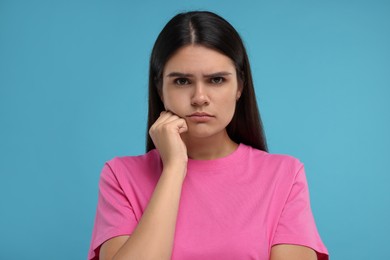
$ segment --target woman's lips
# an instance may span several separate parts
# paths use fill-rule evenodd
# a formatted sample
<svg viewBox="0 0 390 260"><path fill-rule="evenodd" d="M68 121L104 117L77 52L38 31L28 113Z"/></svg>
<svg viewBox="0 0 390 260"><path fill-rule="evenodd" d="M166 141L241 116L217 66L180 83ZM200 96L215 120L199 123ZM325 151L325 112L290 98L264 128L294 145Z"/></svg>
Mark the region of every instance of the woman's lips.
<svg viewBox="0 0 390 260"><path fill-rule="evenodd" d="M209 121L214 117L206 113L202 112L197 112L187 116L188 119L194 122L199 123L204 123Z"/></svg>

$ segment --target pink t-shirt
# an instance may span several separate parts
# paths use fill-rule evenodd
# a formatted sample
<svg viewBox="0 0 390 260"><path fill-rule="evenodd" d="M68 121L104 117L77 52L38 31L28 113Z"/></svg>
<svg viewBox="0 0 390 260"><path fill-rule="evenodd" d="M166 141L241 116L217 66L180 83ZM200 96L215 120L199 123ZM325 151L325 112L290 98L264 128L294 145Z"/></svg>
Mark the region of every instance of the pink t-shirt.
<svg viewBox="0 0 390 260"><path fill-rule="evenodd" d="M297 159L289 156L270 154L240 143L237 150L226 157L214 160L189 160L187 174L183 184L174 240L172 259L198 260L217 259L251 259L268 260L272 246L278 244L294 244L310 247L317 252L319 260L328 260L328 253L318 233L311 210L307 183L303 166ZM153 150L143 156L116 157L105 164L102 171L99 187L99 194L96 217L88 259L98 259L100 245L109 239L121 235L131 235L142 216L161 174L162 166L158 151Z"/></svg>

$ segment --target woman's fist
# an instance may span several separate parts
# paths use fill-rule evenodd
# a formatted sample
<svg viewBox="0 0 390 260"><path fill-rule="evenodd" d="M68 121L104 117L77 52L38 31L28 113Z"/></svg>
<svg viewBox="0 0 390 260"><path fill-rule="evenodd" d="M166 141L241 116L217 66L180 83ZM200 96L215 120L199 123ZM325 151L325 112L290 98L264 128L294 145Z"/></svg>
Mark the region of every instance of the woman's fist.
<svg viewBox="0 0 390 260"><path fill-rule="evenodd" d="M155 145L160 154L164 167L185 167L186 169L188 159L186 147L180 135L188 130L187 124L185 120L172 113L168 111L164 111L152 126L149 130L149 134Z"/></svg>

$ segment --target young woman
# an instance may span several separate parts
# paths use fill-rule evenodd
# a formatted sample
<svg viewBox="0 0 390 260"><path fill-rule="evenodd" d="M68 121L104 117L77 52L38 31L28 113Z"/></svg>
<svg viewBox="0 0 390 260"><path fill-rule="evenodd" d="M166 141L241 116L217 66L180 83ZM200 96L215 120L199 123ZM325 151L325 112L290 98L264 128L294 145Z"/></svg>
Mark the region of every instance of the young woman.
<svg viewBox="0 0 390 260"><path fill-rule="evenodd" d="M229 259L294 260L328 259L328 253L318 234L310 207L308 189L303 166L298 160L289 156L268 154L267 147L257 106L248 58L242 42L237 32L226 20L211 12L190 12L179 14L169 21L156 40L150 59L148 128L147 153L140 156L117 157L106 163L101 174L97 212L88 259Z"/></svg>

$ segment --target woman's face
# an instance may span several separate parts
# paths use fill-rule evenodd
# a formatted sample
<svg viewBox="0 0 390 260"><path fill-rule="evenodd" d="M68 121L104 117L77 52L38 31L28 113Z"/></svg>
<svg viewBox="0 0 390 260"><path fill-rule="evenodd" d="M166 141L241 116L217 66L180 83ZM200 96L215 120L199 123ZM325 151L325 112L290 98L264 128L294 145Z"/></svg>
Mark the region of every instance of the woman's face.
<svg viewBox="0 0 390 260"><path fill-rule="evenodd" d="M189 45L178 50L168 61L165 66L163 75L162 99L166 109L186 120L188 127L188 131L186 135L199 138L212 136L226 133L226 127L231 121L235 111L237 99L241 96L241 88L238 84L236 70L232 60L228 57L214 50L198 45Z"/></svg>

